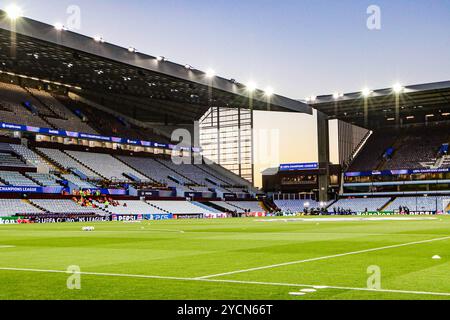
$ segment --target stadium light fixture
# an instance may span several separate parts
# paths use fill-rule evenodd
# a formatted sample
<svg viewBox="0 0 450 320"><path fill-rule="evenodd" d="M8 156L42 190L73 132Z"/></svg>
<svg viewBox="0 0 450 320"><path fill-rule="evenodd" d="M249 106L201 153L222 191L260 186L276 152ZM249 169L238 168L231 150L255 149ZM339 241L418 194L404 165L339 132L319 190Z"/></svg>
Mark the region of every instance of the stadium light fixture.
<svg viewBox="0 0 450 320"><path fill-rule="evenodd" d="M372 91L368 88L364 88L361 92L364 98L365 96L366 98L370 96L372 93Z"/></svg>
<svg viewBox="0 0 450 320"><path fill-rule="evenodd" d="M103 43L105 42L102 36L98 35L94 37L94 41L99 43Z"/></svg>
<svg viewBox="0 0 450 320"><path fill-rule="evenodd" d="M205 74L207 78L213 78L215 75L215 71L212 69L208 69Z"/></svg>
<svg viewBox="0 0 450 320"><path fill-rule="evenodd" d="M63 24L59 22L58 22L54 24L55 29L58 31L63 31L65 28Z"/></svg>
<svg viewBox="0 0 450 320"><path fill-rule="evenodd" d="M333 94L333 98L336 100L343 97L345 95L342 93L336 92L334 93Z"/></svg>
<svg viewBox="0 0 450 320"><path fill-rule="evenodd" d="M23 16L23 11L20 7L15 4L12 4L5 8L5 10L8 17L8 18L14 21Z"/></svg>
<svg viewBox="0 0 450 320"><path fill-rule="evenodd" d="M403 92L404 88L401 84L397 83L393 85L393 89L394 93L398 94L402 92Z"/></svg>
<svg viewBox="0 0 450 320"><path fill-rule="evenodd" d="M246 86L246 87L249 92L253 92L255 91L257 86L255 82L251 81L247 83Z"/></svg>
<svg viewBox="0 0 450 320"><path fill-rule="evenodd" d="M315 102L317 98L316 96L310 96L306 98L306 102Z"/></svg>
<svg viewBox="0 0 450 320"><path fill-rule="evenodd" d="M185 69L190 70L194 69L193 68L191 65L187 64L185 65Z"/></svg>
<svg viewBox="0 0 450 320"><path fill-rule="evenodd" d="M128 48L128 51L131 53L135 53L137 51L136 48L135 48L131 46Z"/></svg>
<svg viewBox="0 0 450 320"><path fill-rule="evenodd" d="M272 87L267 87L264 91L265 96L270 97L274 94L274 91Z"/></svg>

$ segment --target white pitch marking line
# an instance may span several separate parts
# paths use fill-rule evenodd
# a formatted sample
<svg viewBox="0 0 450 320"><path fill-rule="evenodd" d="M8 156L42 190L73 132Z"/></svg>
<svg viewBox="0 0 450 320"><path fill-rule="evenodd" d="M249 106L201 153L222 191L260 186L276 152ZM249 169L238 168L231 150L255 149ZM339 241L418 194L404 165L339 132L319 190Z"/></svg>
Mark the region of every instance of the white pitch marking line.
<svg viewBox="0 0 450 320"><path fill-rule="evenodd" d="M411 291L407 290L379 289L360 288L336 286L331 286L298 284L267 282L247 281L234 280L216 279L204 279L180 277L146 275L126 274L108 273L86 272L79 272L76 274L110 277L117 277L138 278L151 279L166 280L199 282L212 283L220 283L243 284L255 285L278 286L286 287L307 288L320 288L325 289L346 290L363 291L376 292L395 293L410 294L425 295L446 296L450 297L450 293L444 292ZM49 273L68 274L68 271L58 270L32 269L23 268L0 268L0 270L7 271L36 272L34 273Z"/></svg>
<svg viewBox="0 0 450 320"><path fill-rule="evenodd" d="M307 293L313 293L317 291L316 289L307 289L309 288L300 290L300 292Z"/></svg>
<svg viewBox="0 0 450 320"><path fill-rule="evenodd" d="M298 296L302 296L306 294L307 293L299 292L290 292L289 295Z"/></svg>
<svg viewBox="0 0 450 320"><path fill-rule="evenodd" d="M395 248L413 245L446 240L450 239L450 235L446 237L419 241L381 247L362 250L344 253L332 255L313 258L302 260L294 261L283 263L264 266L252 268L233 271L217 274L209 275L196 278L198 279L206 279L224 276L256 271L286 266L298 264L335 258L364 253L378 251Z"/></svg>

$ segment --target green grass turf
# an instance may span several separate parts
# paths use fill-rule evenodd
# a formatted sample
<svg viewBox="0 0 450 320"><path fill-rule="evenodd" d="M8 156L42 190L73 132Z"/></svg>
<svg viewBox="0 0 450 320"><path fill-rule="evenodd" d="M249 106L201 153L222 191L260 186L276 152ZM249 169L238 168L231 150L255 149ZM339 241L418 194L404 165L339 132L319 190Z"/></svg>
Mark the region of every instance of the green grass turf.
<svg viewBox="0 0 450 320"><path fill-rule="evenodd" d="M287 222L259 222L254 219L205 220L144 222L137 224L127 224L118 222L89 224L0 225L0 246L15 246L11 248L0 248L0 268L22 268L66 271L69 265L78 265L82 272L86 272L190 278L362 250L450 236L450 217L440 217L432 221ZM60 273L0 270L0 299L232 299L281 299L285 300L330 299L449 299L450 296L421 295L410 293L376 292L326 288L300 297L291 296L288 292L299 291L300 287L242 283L208 282L183 280L91 275L81 274L81 290L68 290L66 284L68 274ZM367 288L367 266L376 265L381 268L381 289L450 293L450 239L297 264L210 278L215 279L360 288ZM82 232L81 228L86 225L95 225L95 232ZM433 260L432 255L440 255L442 260Z"/></svg>

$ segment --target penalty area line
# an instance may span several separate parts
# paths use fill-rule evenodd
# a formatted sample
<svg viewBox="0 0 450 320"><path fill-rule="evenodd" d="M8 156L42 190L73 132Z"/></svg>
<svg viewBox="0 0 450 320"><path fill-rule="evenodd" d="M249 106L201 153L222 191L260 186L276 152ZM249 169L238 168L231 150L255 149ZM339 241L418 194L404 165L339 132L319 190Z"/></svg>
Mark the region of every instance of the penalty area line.
<svg viewBox="0 0 450 320"><path fill-rule="evenodd" d="M376 292L391 293L438 296L450 296L450 293L442 292L413 291L407 290L385 289L381 289L359 288L355 287L333 286L299 284L267 282L235 280L217 279L205 279L182 277L161 276L149 275L126 274L110 273L84 272L74 272L74 273L61 270L30 269L26 268L10 268L2 267L0 270L5 271L26 272L45 273L68 274L74 274L109 277L122 277L131 278L152 279L163 280L184 281L210 283L224 283L235 284L256 285L273 286L297 288L308 288L320 290L332 289L336 290L353 291L361 291Z"/></svg>
<svg viewBox="0 0 450 320"><path fill-rule="evenodd" d="M450 240L450 236L425 240L411 242L400 244L367 249L344 253L313 258L282 263L263 266L233 271L199 277L196 279L207 279L225 276L244 273L275 268L305 263L330 259L353 255L384 250L414 245L446 240Z"/></svg>

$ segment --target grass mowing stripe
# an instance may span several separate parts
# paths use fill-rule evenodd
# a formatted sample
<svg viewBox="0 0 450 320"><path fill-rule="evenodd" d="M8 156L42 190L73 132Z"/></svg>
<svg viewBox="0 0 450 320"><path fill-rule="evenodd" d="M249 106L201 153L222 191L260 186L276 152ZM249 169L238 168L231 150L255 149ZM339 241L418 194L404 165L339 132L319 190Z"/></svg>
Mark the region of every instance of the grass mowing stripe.
<svg viewBox="0 0 450 320"><path fill-rule="evenodd" d="M0 245L0 249L11 248L15 248L15 246L9 245Z"/></svg>
<svg viewBox="0 0 450 320"><path fill-rule="evenodd" d="M319 257L307 259L288 262L258 267L227 272L224 273L208 275L200 277L197 277L197 279L206 279L224 276L256 271L286 266L298 264L329 259L358 254L370 252L378 251L407 246L446 240L450 239L450 235L446 237L438 238L426 240L410 242L401 244L380 247L350 252L338 254Z"/></svg>
<svg viewBox="0 0 450 320"><path fill-rule="evenodd" d="M234 280L218 279L201 279L197 278L175 277L164 276L146 275L127 274L109 273L85 272L79 272L73 273L61 270L30 269L24 268L10 268L2 267L0 270L7 271L33 272L40 273L49 273L72 274L89 275L93 276L114 277L142 278L145 279L169 280L178 281L188 281L199 282L218 283L245 284L254 285L277 286L289 287L308 288L321 290L330 289L350 291L361 291L378 292L422 295L445 296L450 296L450 293L444 292L413 291L406 290L386 289L376 289L338 286L311 285L305 284L295 284L287 283L267 282Z"/></svg>

